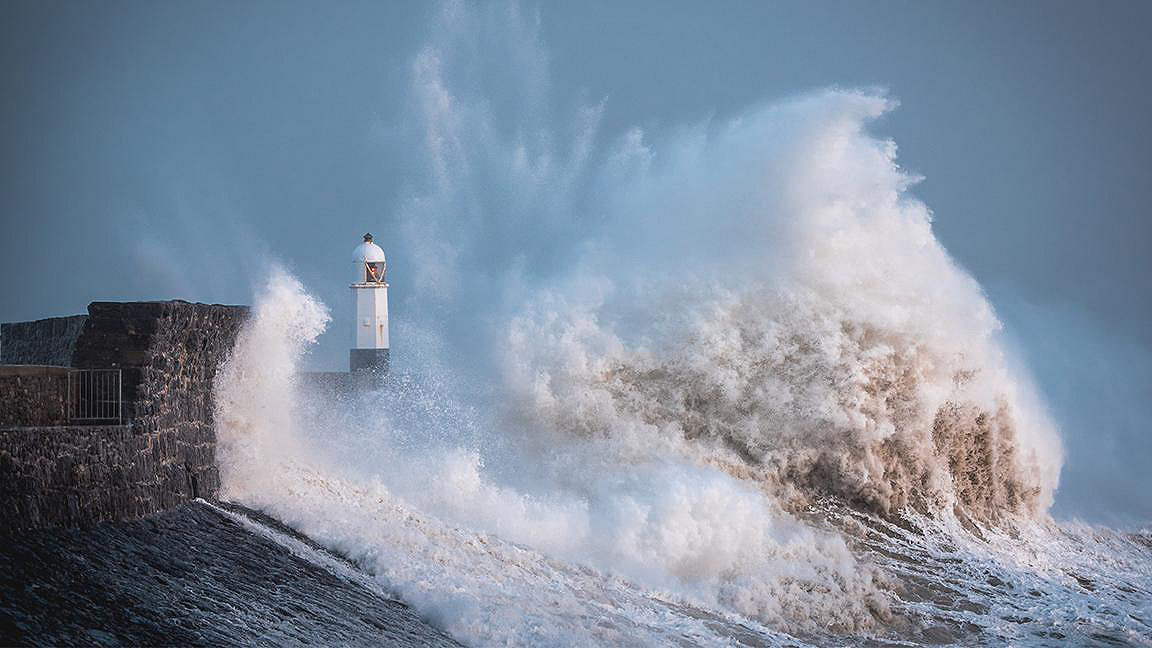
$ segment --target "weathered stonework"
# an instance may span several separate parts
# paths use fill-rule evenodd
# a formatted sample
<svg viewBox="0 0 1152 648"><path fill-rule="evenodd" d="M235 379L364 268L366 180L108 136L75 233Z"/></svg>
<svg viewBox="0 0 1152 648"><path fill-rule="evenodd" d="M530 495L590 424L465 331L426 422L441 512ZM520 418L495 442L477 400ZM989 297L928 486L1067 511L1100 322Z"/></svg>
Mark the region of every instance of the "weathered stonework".
<svg viewBox="0 0 1152 648"><path fill-rule="evenodd" d="M67 381L68 369L61 367L26 365L5 366L0 366L0 426L16 425L31 426L63 425L67 423Z"/></svg>
<svg viewBox="0 0 1152 648"><path fill-rule="evenodd" d="M0 428L0 513L9 524L9 530L64 526L85 526L96 522L136 518L182 501L179 491L165 495L166 482L158 469L166 463L165 452L174 445L170 439L164 444L134 432L129 425L115 426L79 426Z"/></svg>
<svg viewBox="0 0 1152 648"><path fill-rule="evenodd" d="M73 349L87 319L86 314L75 316L51 318L27 322L4 323L0 325L0 365L39 365L70 366Z"/></svg>
<svg viewBox="0 0 1152 648"><path fill-rule="evenodd" d="M248 310L244 307L171 302L92 303L71 357L74 368L122 369L124 426L8 427L0 430L0 510L10 530L54 526L81 526L101 521L130 519L163 510L194 497L214 498L219 486L213 422L212 384L217 370L230 351ZM0 382L0 400L6 401L26 392L6 391Z"/></svg>
<svg viewBox="0 0 1152 648"><path fill-rule="evenodd" d="M125 418L138 430L149 432L191 422L198 436L212 435L213 408L212 385L217 369L230 352L237 333L247 314L247 307L197 304L179 301L164 302L95 302L89 305L88 323L76 344L73 365L77 368L123 368Z"/></svg>

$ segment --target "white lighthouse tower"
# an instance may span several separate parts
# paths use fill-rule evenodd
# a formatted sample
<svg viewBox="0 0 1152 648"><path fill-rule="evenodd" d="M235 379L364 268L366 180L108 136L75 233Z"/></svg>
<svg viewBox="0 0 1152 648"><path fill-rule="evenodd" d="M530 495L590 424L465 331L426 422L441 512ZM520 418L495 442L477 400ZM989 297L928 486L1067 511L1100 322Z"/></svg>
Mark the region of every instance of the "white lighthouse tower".
<svg viewBox="0 0 1152 648"><path fill-rule="evenodd" d="M350 351L350 372L370 372L382 375L388 371L389 351L388 286L385 280L386 262L383 250L373 242L371 233L364 235L363 242L354 249L355 275L351 288L355 312L353 346Z"/></svg>

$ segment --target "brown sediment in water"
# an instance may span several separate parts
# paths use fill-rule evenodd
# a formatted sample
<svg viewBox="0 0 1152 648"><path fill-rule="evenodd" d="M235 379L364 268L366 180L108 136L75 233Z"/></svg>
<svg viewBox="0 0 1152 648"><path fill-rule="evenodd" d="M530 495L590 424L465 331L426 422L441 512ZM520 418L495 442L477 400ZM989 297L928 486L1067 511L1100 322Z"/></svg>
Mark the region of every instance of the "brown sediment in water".
<svg viewBox="0 0 1152 648"><path fill-rule="evenodd" d="M738 329L741 344L721 357L705 347L691 352L695 357L673 356L654 363L650 357L619 361L591 387L608 393L617 416L630 417L655 428L723 450L706 460L738 477L755 480L776 494L788 509L802 509L813 495L832 495L851 505L886 516L908 507L923 513L950 511L978 534L976 522L997 524L1012 516L1038 513L1045 508L1045 488L1020 452L1015 413L1007 395L982 405L967 397L965 388L980 377L978 368L959 366L910 340L859 324L841 324L835 348L813 333ZM596 418L570 411L558 425L576 435L612 434ZM953 397L939 399L940 383L948 385Z"/></svg>

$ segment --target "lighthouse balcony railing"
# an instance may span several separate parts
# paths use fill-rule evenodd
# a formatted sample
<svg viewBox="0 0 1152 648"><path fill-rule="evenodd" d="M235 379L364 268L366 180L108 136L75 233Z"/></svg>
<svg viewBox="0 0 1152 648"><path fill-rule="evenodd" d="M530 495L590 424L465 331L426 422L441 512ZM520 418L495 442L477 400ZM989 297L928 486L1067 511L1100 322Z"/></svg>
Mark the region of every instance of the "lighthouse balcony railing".
<svg viewBox="0 0 1152 648"><path fill-rule="evenodd" d="M114 423L119 424L123 422L123 377L120 369L73 369L68 372L67 391L67 415L70 423Z"/></svg>

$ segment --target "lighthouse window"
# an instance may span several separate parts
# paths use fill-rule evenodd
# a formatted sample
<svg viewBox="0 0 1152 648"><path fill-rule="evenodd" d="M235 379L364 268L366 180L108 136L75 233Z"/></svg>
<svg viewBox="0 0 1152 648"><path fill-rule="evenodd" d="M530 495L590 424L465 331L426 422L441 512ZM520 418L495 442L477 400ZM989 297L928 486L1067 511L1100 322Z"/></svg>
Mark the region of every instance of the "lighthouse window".
<svg viewBox="0 0 1152 648"><path fill-rule="evenodd" d="M380 283L384 281L385 266L384 262L365 262L365 282L373 282Z"/></svg>

